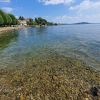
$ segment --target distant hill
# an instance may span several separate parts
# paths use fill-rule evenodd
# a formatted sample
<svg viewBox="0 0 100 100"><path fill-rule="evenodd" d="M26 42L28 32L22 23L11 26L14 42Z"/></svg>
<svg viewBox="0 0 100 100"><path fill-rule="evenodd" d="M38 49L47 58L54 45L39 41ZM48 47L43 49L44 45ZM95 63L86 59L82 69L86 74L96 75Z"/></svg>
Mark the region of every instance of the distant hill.
<svg viewBox="0 0 100 100"><path fill-rule="evenodd" d="M73 23L76 24L92 24L88 22L80 22L78 23Z"/></svg>
<svg viewBox="0 0 100 100"><path fill-rule="evenodd" d="M85 22L80 22L78 23L68 23L70 24L66 23L58 23L58 25L73 25L84 24L91 24L93 23Z"/></svg>

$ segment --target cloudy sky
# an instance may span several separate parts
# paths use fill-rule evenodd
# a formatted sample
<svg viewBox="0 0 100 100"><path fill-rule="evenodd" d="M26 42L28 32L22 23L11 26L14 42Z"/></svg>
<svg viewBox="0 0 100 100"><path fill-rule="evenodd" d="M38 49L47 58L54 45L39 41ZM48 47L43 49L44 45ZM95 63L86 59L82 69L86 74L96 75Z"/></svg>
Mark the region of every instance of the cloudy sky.
<svg viewBox="0 0 100 100"><path fill-rule="evenodd" d="M100 0L0 0L0 9L2 9L9 13L10 12L16 15L16 16L20 16L21 15L25 17L32 17L32 18L41 16L42 17L46 18L47 20L56 22L69 23L80 22L84 21L91 22L100 23Z"/></svg>

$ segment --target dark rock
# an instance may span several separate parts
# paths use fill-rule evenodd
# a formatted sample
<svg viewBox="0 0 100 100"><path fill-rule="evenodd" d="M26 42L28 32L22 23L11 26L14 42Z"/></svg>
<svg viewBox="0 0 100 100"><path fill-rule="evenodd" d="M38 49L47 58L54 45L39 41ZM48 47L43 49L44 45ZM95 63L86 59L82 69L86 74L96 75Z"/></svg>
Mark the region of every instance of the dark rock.
<svg viewBox="0 0 100 100"><path fill-rule="evenodd" d="M98 88L97 87L93 87L90 89L91 95L96 96L98 96Z"/></svg>
<svg viewBox="0 0 100 100"><path fill-rule="evenodd" d="M37 66L33 64L32 67L34 68L38 67Z"/></svg>

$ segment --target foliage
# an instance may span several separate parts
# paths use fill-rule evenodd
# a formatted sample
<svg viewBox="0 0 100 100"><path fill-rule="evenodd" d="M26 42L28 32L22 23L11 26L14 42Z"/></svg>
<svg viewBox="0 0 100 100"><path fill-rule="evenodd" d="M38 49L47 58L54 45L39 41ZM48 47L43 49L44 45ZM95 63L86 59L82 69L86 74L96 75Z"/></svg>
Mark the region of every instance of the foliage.
<svg viewBox="0 0 100 100"><path fill-rule="evenodd" d="M18 20L24 20L26 19L22 16L21 15L17 21L16 17L12 14L8 14L4 12L1 10L0 11L0 26L14 25L17 25L18 24ZM28 25L37 25L41 26L46 25L57 25L57 24L50 22L47 21L47 20L40 17L36 18L35 18L34 22L32 18L30 18L28 19L27 24Z"/></svg>
<svg viewBox="0 0 100 100"><path fill-rule="evenodd" d="M10 24L15 25L17 24L17 20L13 14L8 14L11 18L12 19L12 23Z"/></svg>
<svg viewBox="0 0 100 100"><path fill-rule="evenodd" d="M47 20L44 19L40 17L39 18L35 18L35 23L36 21L37 25L47 25Z"/></svg>
<svg viewBox="0 0 100 100"><path fill-rule="evenodd" d="M25 20L25 19L22 15L21 17L20 15L19 20Z"/></svg>
<svg viewBox="0 0 100 100"><path fill-rule="evenodd" d="M11 25L12 21L12 19L7 13L6 15L7 21L7 25Z"/></svg>
<svg viewBox="0 0 100 100"><path fill-rule="evenodd" d="M34 21L33 20L33 25L37 25L38 24Z"/></svg>
<svg viewBox="0 0 100 100"><path fill-rule="evenodd" d="M4 25L16 25L18 21L17 20L13 14L8 14L4 12L1 10L0 11L0 27L2 25L6 26Z"/></svg>
<svg viewBox="0 0 100 100"><path fill-rule="evenodd" d="M8 24L7 23L7 18L6 13L5 13L1 10L0 9L0 14L2 17L4 21L4 25Z"/></svg>
<svg viewBox="0 0 100 100"><path fill-rule="evenodd" d="M47 25L57 25L57 24L50 22L47 21L47 20L40 17L36 18L35 18L34 22L32 18L29 18L29 21L27 21L27 25L40 25L38 26Z"/></svg>
<svg viewBox="0 0 100 100"><path fill-rule="evenodd" d="M41 25L39 26L44 25L58 25L56 23L48 22L47 20L40 17L39 18L35 18L35 22L33 22L37 25Z"/></svg>
<svg viewBox="0 0 100 100"><path fill-rule="evenodd" d="M0 26L3 25L4 21L1 15L0 16Z"/></svg>
<svg viewBox="0 0 100 100"><path fill-rule="evenodd" d="M28 22L27 20L27 25L33 25L33 19L31 18L30 17Z"/></svg>
<svg viewBox="0 0 100 100"><path fill-rule="evenodd" d="M57 25L57 23L48 22L47 25Z"/></svg>

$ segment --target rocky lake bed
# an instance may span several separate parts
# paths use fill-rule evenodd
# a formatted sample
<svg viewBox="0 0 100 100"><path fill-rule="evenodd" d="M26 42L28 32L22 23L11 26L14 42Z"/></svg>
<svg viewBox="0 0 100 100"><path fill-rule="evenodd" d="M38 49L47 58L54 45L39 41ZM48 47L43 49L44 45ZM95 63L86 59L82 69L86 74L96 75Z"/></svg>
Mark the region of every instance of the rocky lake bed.
<svg viewBox="0 0 100 100"><path fill-rule="evenodd" d="M51 55L44 60L44 59L39 60L31 62L27 62L27 65L23 67L19 68L6 70L7 69L1 69L0 72L0 100L100 100L100 72L98 72L90 68L84 63L80 62L82 61L77 60L67 57L60 56L55 53L56 54Z"/></svg>

